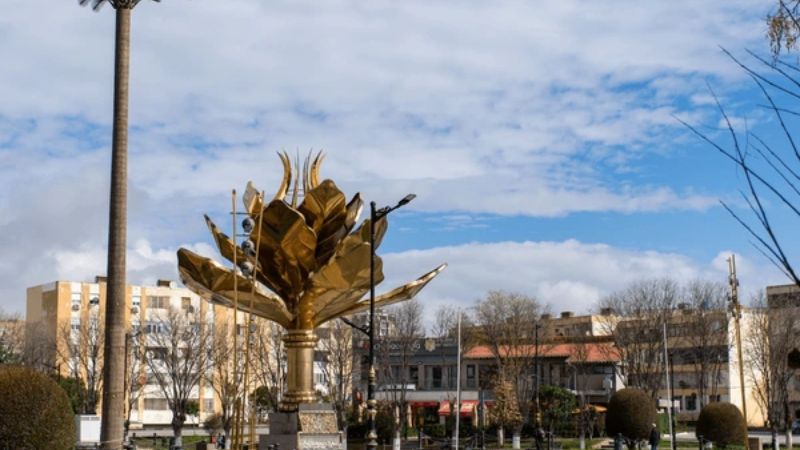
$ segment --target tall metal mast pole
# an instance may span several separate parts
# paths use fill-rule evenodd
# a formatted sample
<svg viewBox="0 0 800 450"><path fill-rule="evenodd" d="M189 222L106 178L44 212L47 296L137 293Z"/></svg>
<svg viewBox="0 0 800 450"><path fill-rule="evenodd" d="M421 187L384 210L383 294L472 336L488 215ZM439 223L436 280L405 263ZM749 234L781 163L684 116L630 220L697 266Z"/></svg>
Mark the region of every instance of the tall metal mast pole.
<svg viewBox="0 0 800 450"><path fill-rule="evenodd" d="M669 404L668 409L669 433L671 441L671 448L675 449L675 444L672 425L673 409L672 407L673 401L671 397L671 390L669 361L668 352L667 329L667 324L663 323L663 336L664 358L664 362L665 372L664 372L666 383L666 394Z"/></svg>
<svg viewBox="0 0 800 450"><path fill-rule="evenodd" d="M734 318L735 336L736 341L741 394L742 400L742 412L746 426L748 423L746 401L746 393L744 371L744 365L741 335L740 321L742 314L742 310L738 295L738 289L739 283L736 274L736 270L735 255L732 254L728 259L729 269L730 301L730 308ZM745 439L745 448L747 448L747 439Z"/></svg>

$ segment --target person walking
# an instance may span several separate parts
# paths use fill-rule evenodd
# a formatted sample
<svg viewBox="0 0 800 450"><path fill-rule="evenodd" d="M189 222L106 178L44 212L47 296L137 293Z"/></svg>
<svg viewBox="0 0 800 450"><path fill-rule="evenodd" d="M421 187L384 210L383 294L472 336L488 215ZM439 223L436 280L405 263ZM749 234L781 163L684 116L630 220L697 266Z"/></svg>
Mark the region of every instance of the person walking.
<svg viewBox="0 0 800 450"><path fill-rule="evenodd" d="M658 450L658 446L660 442L661 437L658 428L654 422L651 429L649 439L649 443L652 450Z"/></svg>

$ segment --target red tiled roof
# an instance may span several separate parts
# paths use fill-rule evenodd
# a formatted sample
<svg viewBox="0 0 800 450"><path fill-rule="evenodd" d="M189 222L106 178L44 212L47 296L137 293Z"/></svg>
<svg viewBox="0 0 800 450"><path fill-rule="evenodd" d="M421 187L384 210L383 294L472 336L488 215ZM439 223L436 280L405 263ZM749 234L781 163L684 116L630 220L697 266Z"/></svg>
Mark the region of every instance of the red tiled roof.
<svg viewBox="0 0 800 450"><path fill-rule="evenodd" d="M547 344L539 345L538 353L540 357L550 358L559 357L566 358L569 363L589 362L593 363L604 362L619 362L620 358L618 353L613 345L608 343L590 343L581 345L575 344L561 343L563 344ZM464 354L464 358L477 359L487 359L495 357L490 347L485 345L481 345L472 348ZM504 355L518 355L521 357L533 357L536 353L536 348L532 345L516 347L512 350L505 346L500 348L500 352ZM579 354L585 350L585 355Z"/></svg>

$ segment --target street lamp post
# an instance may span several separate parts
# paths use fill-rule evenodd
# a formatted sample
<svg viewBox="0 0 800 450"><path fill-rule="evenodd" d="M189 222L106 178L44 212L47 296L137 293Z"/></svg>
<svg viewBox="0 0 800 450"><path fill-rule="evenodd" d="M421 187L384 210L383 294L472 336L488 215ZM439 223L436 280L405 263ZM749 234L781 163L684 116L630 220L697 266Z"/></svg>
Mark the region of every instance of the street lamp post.
<svg viewBox="0 0 800 450"><path fill-rule="evenodd" d="M375 272L375 223L393 211L407 204L415 198L415 194L409 194L402 199L393 207L384 207L377 210L375 201L370 202L370 299L368 337L369 337L368 374L368 384L367 401L369 428L367 447L368 450L376 450L378 445L377 443L376 418L376 401L375 397L376 383L375 360L374 354L375 340L375 282L374 278Z"/></svg>
<svg viewBox="0 0 800 450"><path fill-rule="evenodd" d="M541 425L540 400L540 379L539 356L539 332L540 324L537 320L534 330L534 365L535 379L534 377L535 405L535 424L537 428L537 433Z"/></svg>

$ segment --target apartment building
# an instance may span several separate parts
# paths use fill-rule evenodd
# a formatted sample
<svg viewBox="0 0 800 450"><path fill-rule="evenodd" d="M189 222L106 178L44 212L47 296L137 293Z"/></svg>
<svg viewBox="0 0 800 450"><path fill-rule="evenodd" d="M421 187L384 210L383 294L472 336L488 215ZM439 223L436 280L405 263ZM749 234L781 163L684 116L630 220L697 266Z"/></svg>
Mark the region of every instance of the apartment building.
<svg viewBox="0 0 800 450"><path fill-rule="evenodd" d="M795 420L800 421L800 287L791 283L790 285L767 286L766 292L768 309L767 314L774 314L784 317L780 324L793 327L793 338L789 338L785 349L786 365L794 374L788 385L789 407Z"/></svg>
<svg viewBox="0 0 800 450"><path fill-rule="evenodd" d="M28 288L26 314L28 345L37 347L41 353L38 357L41 368L57 373L63 377L79 377L86 383L95 383L99 390L101 378L104 315L106 302L106 279L98 276L91 282L57 281ZM162 279L154 286L127 285L126 292L125 323L129 324L127 345L132 346L138 343L148 346L153 346L151 337L161 331L166 314L171 310L183 313L191 324L202 324L210 329L217 323L229 320L229 310L204 301L187 289ZM139 379L143 387L131 409L130 419L133 425L169 424L172 418L167 401L157 383L157 378L141 361L137 367ZM192 390L191 399L197 402L199 413L186 421L198 423L219 408L219 402L208 380L204 379ZM132 376L136 376L137 369L133 368ZM102 410L98 401L97 412ZM140 338L140 342L131 341Z"/></svg>

